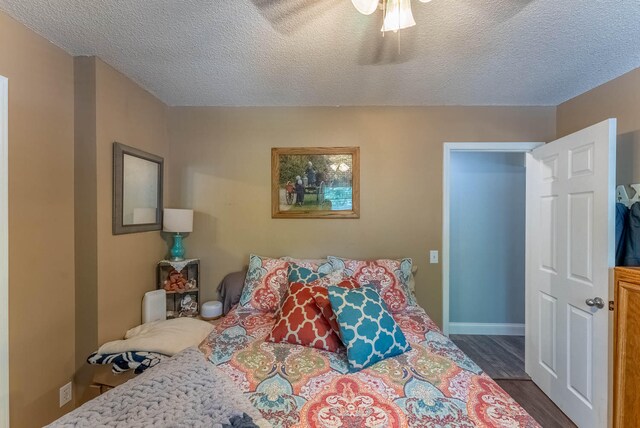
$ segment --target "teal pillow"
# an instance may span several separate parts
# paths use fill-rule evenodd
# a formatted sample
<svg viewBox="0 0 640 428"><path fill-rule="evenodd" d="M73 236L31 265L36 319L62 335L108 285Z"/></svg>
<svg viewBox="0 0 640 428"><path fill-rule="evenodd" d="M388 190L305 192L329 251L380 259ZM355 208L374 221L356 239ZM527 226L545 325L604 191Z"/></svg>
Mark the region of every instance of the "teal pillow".
<svg viewBox="0 0 640 428"><path fill-rule="evenodd" d="M288 283L300 283L307 284L321 278L325 277L328 274L314 271L311 269L292 263L290 263L288 269Z"/></svg>
<svg viewBox="0 0 640 428"><path fill-rule="evenodd" d="M365 368L385 359L399 355L410 350L411 348L400 328L388 311L386 305L373 286L365 286L355 289L350 289L334 286L328 286L329 299L340 329L340 336L346 348L350 372L355 372Z"/></svg>

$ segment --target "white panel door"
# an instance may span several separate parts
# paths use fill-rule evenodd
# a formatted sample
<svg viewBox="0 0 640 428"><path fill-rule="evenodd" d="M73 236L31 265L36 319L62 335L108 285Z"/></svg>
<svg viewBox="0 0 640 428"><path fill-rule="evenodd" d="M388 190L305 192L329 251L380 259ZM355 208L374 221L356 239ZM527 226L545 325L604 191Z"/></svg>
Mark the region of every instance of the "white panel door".
<svg viewBox="0 0 640 428"><path fill-rule="evenodd" d="M607 427L608 359L608 334L609 268L614 265L615 153L616 120L611 119L535 149L527 157L527 250L526 273L527 302L526 309L526 370L538 386L581 428Z"/></svg>

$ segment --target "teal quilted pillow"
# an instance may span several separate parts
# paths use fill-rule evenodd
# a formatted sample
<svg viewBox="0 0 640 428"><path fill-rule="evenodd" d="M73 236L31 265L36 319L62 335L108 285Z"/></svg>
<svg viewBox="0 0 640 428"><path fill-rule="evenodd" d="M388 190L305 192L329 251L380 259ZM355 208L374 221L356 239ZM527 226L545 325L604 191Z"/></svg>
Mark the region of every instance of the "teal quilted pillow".
<svg viewBox="0 0 640 428"><path fill-rule="evenodd" d="M388 311L384 302L374 287L366 286L355 289L350 289L329 285L328 290L329 299L338 322L341 338L346 347L350 371L355 372L365 368L385 359L399 355L410 350L411 348L400 328Z"/></svg>
<svg viewBox="0 0 640 428"><path fill-rule="evenodd" d="M300 283L307 284L321 278L325 277L327 275L324 273L320 273L306 267L301 266L290 262L288 269L288 283Z"/></svg>

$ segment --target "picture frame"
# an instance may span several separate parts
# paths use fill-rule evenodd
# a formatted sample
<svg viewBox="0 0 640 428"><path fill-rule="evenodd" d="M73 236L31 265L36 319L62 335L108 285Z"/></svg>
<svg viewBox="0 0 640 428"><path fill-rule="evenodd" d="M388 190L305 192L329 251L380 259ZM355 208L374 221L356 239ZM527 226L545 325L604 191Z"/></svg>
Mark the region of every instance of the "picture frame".
<svg viewBox="0 0 640 428"><path fill-rule="evenodd" d="M112 234L117 235L162 230L162 224L164 158L114 141L113 148L113 195Z"/></svg>
<svg viewBox="0 0 640 428"><path fill-rule="evenodd" d="M360 147L288 147L286 148L272 148L272 218L299 219L305 218L322 219L360 219Z"/></svg>

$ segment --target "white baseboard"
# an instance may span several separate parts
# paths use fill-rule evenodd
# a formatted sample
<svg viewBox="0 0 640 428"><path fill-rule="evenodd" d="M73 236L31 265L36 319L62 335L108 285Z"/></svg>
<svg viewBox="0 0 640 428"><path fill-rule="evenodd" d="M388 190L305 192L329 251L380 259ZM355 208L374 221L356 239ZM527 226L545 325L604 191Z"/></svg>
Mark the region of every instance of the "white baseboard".
<svg viewBox="0 0 640 428"><path fill-rule="evenodd" d="M465 323L449 322L449 334L485 335L500 335L525 336L525 324L505 323Z"/></svg>

